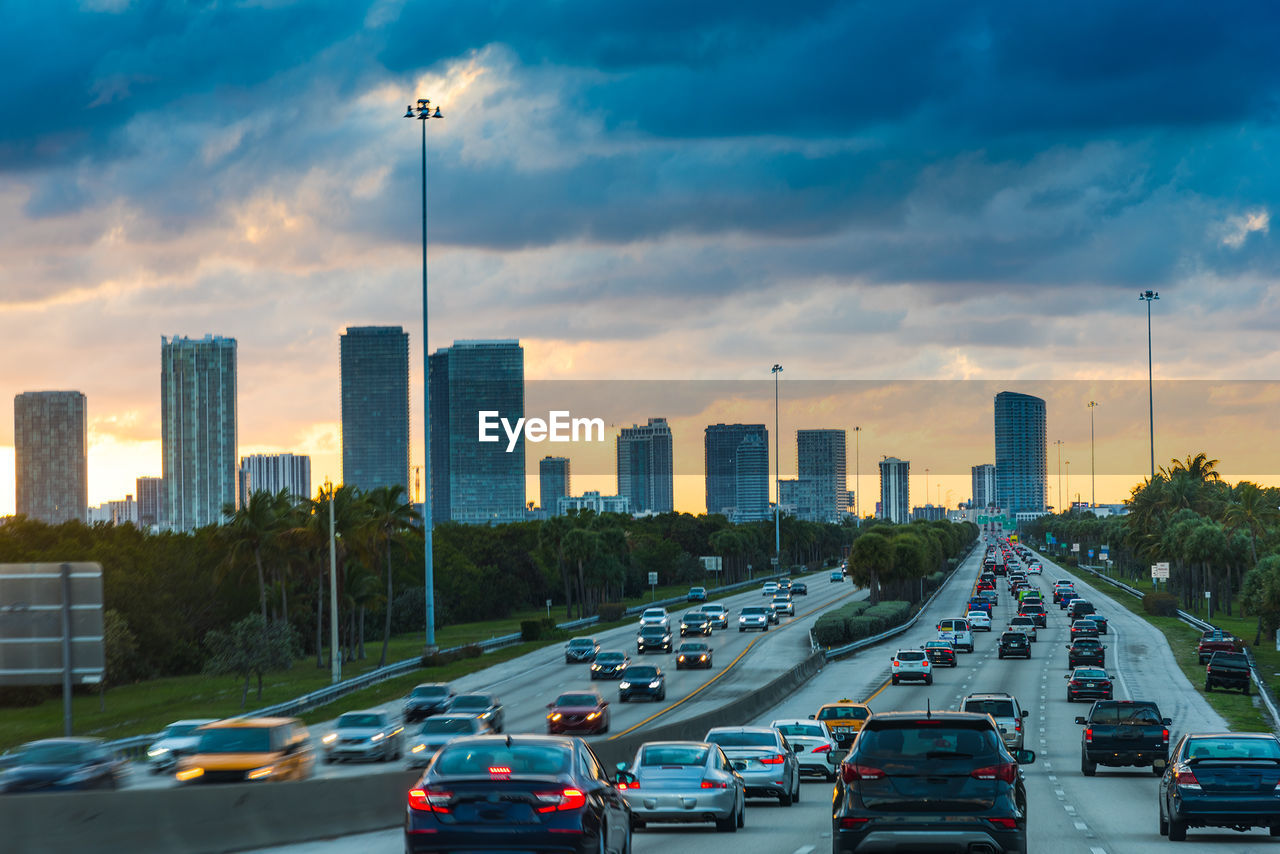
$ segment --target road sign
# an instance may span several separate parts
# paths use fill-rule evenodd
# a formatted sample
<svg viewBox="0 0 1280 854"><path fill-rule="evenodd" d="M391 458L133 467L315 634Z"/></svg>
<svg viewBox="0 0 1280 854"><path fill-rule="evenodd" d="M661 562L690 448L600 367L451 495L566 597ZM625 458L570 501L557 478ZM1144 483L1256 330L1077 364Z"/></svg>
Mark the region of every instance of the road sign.
<svg viewBox="0 0 1280 854"><path fill-rule="evenodd" d="M1107 547L1103 546L1100 550L1100 559L1104 561L1109 561L1109 553Z"/></svg>
<svg viewBox="0 0 1280 854"><path fill-rule="evenodd" d="M1170 576L1169 562L1159 562L1151 566L1151 576L1153 580L1167 580Z"/></svg>
<svg viewBox="0 0 1280 854"><path fill-rule="evenodd" d="M1074 553L1080 553L1080 543L1073 543L1070 550Z"/></svg>
<svg viewBox="0 0 1280 854"><path fill-rule="evenodd" d="M652 587L658 583L658 572L648 572L648 582Z"/></svg>
<svg viewBox="0 0 1280 854"><path fill-rule="evenodd" d="M1091 560L1094 556L1094 550L1089 548L1088 552L1088 556Z"/></svg>
<svg viewBox="0 0 1280 854"><path fill-rule="evenodd" d="M717 573L722 571L722 556L702 556L701 559L705 571L710 572Z"/></svg>
<svg viewBox="0 0 1280 854"><path fill-rule="evenodd" d="M101 565L96 563L30 563L26 564L0 564L0 686L58 685L64 681L64 624L68 638L71 683L93 685L93 677L101 679L104 669L103 634L103 589ZM70 595L64 603L64 590Z"/></svg>

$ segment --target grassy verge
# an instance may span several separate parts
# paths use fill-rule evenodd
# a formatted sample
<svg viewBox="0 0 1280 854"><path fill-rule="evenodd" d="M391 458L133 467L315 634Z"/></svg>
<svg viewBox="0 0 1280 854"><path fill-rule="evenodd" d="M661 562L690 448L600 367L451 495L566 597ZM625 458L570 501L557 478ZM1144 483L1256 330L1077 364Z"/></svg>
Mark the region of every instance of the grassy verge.
<svg viewBox="0 0 1280 854"><path fill-rule="evenodd" d="M1119 604L1159 629L1165 636L1176 662L1193 686L1226 721L1233 731L1248 731L1269 732L1271 729L1262 710L1254 705L1254 698L1234 692L1203 692L1204 666L1197 661L1196 644L1201 634L1199 630L1175 617L1161 617L1147 614L1140 600L1096 577L1092 573L1063 565L1062 570L1108 593ZM1125 580L1127 584L1141 589L1141 585ZM1145 591L1149 593L1151 586L1148 580Z"/></svg>

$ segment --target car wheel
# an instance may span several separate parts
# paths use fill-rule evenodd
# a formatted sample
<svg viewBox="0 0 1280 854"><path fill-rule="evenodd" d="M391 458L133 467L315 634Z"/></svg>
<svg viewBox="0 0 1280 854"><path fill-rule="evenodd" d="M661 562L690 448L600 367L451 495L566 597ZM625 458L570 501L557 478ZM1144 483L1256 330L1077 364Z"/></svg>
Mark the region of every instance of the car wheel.
<svg viewBox="0 0 1280 854"><path fill-rule="evenodd" d="M1269 828L1269 835L1272 837L1280 837L1280 825L1271 825Z"/></svg>
<svg viewBox="0 0 1280 854"><path fill-rule="evenodd" d="M325 764L334 764L334 758L330 755L326 754L323 760Z"/></svg>
<svg viewBox="0 0 1280 854"><path fill-rule="evenodd" d="M1067 691L1066 696L1066 701L1069 703L1074 702L1074 700L1070 691Z"/></svg>
<svg viewBox="0 0 1280 854"><path fill-rule="evenodd" d="M1095 776L1097 766L1097 762L1092 762L1088 760L1086 754L1082 753L1081 758L1081 771L1084 776Z"/></svg>
<svg viewBox="0 0 1280 854"><path fill-rule="evenodd" d="M763 631L766 632L768 631L768 624L766 623L767 624L763 627Z"/></svg>
<svg viewBox="0 0 1280 854"><path fill-rule="evenodd" d="M785 793L778 796L778 800L781 807L791 807L793 800L791 793Z"/></svg>
<svg viewBox="0 0 1280 854"><path fill-rule="evenodd" d="M660 694L657 699L661 702L664 702L666 697L665 690L665 688Z"/></svg>
<svg viewBox="0 0 1280 854"><path fill-rule="evenodd" d="M932 673L926 676L924 681L925 685L931 685L933 682Z"/></svg>
<svg viewBox="0 0 1280 854"><path fill-rule="evenodd" d="M1248 697L1251 693L1251 688L1250 683L1246 682L1243 689L1243 694Z"/></svg>
<svg viewBox="0 0 1280 854"><path fill-rule="evenodd" d="M801 798L801 784L799 772L797 770L796 777L796 784L793 796L793 803L799 803Z"/></svg>
<svg viewBox="0 0 1280 854"><path fill-rule="evenodd" d="M628 698L627 695L621 694L619 696L619 703L624 703L628 702Z"/></svg>
<svg viewBox="0 0 1280 854"><path fill-rule="evenodd" d="M899 679L897 675L891 677L892 683L894 685L898 685L899 683Z"/></svg>
<svg viewBox="0 0 1280 854"><path fill-rule="evenodd" d="M1004 654L1003 650L998 652L998 656L999 660L1004 658Z"/></svg>
<svg viewBox="0 0 1280 854"><path fill-rule="evenodd" d="M631 822L631 827L633 831L638 830L643 830L645 827L645 823L644 821L633 818Z"/></svg>
<svg viewBox="0 0 1280 854"><path fill-rule="evenodd" d="M1152 775L1158 777L1162 777L1165 770L1165 763L1159 762L1155 762L1152 766Z"/></svg>
<svg viewBox="0 0 1280 854"><path fill-rule="evenodd" d="M1159 813L1158 831L1161 836L1167 836L1169 832L1169 826L1164 814L1163 804L1160 806Z"/></svg>
<svg viewBox="0 0 1280 854"><path fill-rule="evenodd" d="M716 819L715 822L717 832L725 832L729 833L736 832L739 826L736 803L729 815L722 819Z"/></svg>
<svg viewBox="0 0 1280 854"><path fill-rule="evenodd" d="M1204 685L1204 691L1207 693L1212 692L1212 686L1209 680L1207 678Z"/></svg>
<svg viewBox="0 0 1280 854"><path fill-rule="evenodd" d="M739 629L739 631L740 633L745 631L745 627L740 626Z"/></svg>
<svg viewBox="0 0 1280 854"><path fill-rule="evenodd" d="M1168 838L1172 841L1182 841L1186 840L1187 826L1186 822L1175 819L1171 816L1168 821Z"/></svg>

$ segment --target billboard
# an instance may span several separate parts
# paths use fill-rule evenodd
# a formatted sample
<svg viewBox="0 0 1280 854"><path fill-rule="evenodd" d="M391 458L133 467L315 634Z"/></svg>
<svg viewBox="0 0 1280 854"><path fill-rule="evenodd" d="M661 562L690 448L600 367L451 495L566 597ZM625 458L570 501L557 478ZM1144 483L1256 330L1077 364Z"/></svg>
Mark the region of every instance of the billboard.
<svg viewBox="0 0 1280 854"><path fill-rule="evenodd" d="M104 671L102 566L96 563L30 563L26 564L0 564L0 686L63 685L64 669L64 634L70 651L71 684L96 684L102 680Z"/></svg>

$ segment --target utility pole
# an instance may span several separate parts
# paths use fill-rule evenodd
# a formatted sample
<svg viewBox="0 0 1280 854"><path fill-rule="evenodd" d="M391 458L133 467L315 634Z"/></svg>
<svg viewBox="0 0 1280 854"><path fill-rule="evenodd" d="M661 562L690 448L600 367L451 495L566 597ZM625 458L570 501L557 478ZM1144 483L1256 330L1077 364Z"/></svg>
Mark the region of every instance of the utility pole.
<svg viewBox="0 0 1280 854"><path fill-rule="evenodd" d="M1062 478L1062 468L1061 447L1064 442L1060 439L1051 443L1057 446L1058 466L1058 494L1057 499L1059 503L1058 507L1059 513L1064 512L1063 505Z"/></svg>
<svg viewBox="0 0 1280 854"><path fill-rule="evenodd" d="M1094 412L1098 404L1092 400L1087 404L1090 410L1091 428L1091 508L1096 508L1096 482L1095 459L1095 445Z"/></svg>
<svg viewBox="0 0 1280 854"><path fill-rule="evenodd" d="M854 503L857 526L860 527L861 518L859 501L861 497L860 482L860 426L854 426L855 438L855 496Z"/></svg>
<svg viewBox="0 0 1280 854"><path fill-rule="evenodd" d="M1147 309L1148 331L1149 400L1149 424L1151 477L1153 480L1155 475L1154 436L1153 393L1152 335L1151 330L1151 302L1160 298L1158 292L1148 290L1140 293L1139 300L1146 302Z"/></svg>

